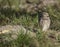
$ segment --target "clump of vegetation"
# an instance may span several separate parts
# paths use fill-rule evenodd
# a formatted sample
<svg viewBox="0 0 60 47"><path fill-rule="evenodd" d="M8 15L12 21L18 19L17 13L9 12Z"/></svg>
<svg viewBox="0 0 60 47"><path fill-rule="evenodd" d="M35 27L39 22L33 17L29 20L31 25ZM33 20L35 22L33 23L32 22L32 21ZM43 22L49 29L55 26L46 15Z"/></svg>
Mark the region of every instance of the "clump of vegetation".
<svg viewBox="0 0 60 47"><path fill-rule="evenodd" d="M16 39L11 38L11 35L10 34L4 35L4 34L0 34L1 39L0 40L2 41L0 42L0 47L37 47L38 46L38 47L57 47L60 46L59 44L60 44L59 40L60 41L60 38L59 35L57 37L56 34L57 32L54 32L52 29L50 34L50 31L49 32L43 32L40 29L37 30L36 35L35 37L31 37L30 35L33 35L33 34L28 34L28 31L27 31L25 33L22 30L18 34ZM8 40L5 41L4 38L8 38ZM51 37L49 35L51 35ZM33 32L34 33L34 32ZM54 32L54 33L53 32ZM53 38L52 38L53 37ZM54 37L55 37L55 38ZM8 41L9 40L9 41Z"/></svg>
<svg viewBox="0 0 60 47"><path fill-rule="evenodd" d="M19 34L18 34L16 39L13 39L9 34L5 35L7 34L2 34L0 35L1 39L0 40L1 40L0 45L0 47L29 47L33 40L34 39L30 37L27 33L28 32L24 33L23 30L21 33L21 30ZM9 39L7 40L4 39Z"/></svg>
<svg viewBox="0 0 60 47"><path fill-rule="evenodd" d="M56 33L58 33L56 32L56 33L53 32L56 30L56 31L60 31L60 7L59 4L56 4L54 6L51 6L50 5L45 7L46 8L46 12L48 12L50 16L50 19L51 19L51 25L50 28L52 32L52 34L55 34L52 36L53 38L51 38L49 37L50 33L48 33L48 32L50 32L49 29L48 32L43 32L41 31L40 27L38 27L38 10L36 14L30 14L30 13L28 13L24 9L23 12L20 12L20 8L18 8L18 5L21 5L19 4L20 2L18 1L19 3L16 2L16 0L14 1L14 3L12 2L12 0L11 1L10 0L8 1L7 0L0 2L1 5L0 5L0 25L7 25L8 24L16 25L17 24L17 25L23 25L27 30L30 30L33 31L33 33L36 33L36 37L30 37L29 34L27 34L28 31L24 34L22 30L18 35L17 39L15 40L12 39L12 41L10 41L9 42L7 40L4 42L3 38L4 38L6 37L9 38L11 40L10 37L11 37L11 34L6 34L6 35L2 34L0 35L0 39L1 41L0 41L0 47L38 47L36 46L38 43L39 47L60 47L59 43L60 44L60 36L59 35L57 37L55 36ZM10 7L7 8L3 8L3 7L5 4L9 4ZM12 4L14 5L14 4L16 5L16 8L13 9L11 7ZM57 39L54 38L54 35ZM43 11L44 10L45 11L44 9L40 11ZM49 35L46 34L48 33ZM52 31L53 29L54 31ZM32 34L32 35L34 35ZM10 2L9 1L10 1ZM15 3L16 3L16 4ZM39 29L40 29L40 30ZM36 41L36 42L35 42Z"/></svg>

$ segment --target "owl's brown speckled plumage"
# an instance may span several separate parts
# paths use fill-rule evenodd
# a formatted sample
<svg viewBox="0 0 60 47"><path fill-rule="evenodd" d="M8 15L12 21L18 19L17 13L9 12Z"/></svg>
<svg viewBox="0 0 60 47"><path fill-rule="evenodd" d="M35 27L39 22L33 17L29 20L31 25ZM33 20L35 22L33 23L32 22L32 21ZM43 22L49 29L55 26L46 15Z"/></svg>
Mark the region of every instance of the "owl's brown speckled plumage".
<svg viewBox="0 0 60 47"><path fill-rule="evenodd" d="M43 12L43 15L40 21L40 25L42 26L42 31L47 31L49 29L50 25L50 21L49 14L47 12Z"/></svg>

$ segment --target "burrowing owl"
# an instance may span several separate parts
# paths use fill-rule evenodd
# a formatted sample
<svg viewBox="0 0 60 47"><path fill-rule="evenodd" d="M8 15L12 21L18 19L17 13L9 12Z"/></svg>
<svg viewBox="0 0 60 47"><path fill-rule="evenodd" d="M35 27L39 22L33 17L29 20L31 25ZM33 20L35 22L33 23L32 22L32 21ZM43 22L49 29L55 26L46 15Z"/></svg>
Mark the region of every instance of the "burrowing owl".
<svg viewBox="0 0 60 47"><path fill-rule="evenodd" d="M42 28L42 31L47 31L49 29L50 25L50 21L49 14L46 12L44 12L43 11L42 16L40 20L40 24Z"/></svg>

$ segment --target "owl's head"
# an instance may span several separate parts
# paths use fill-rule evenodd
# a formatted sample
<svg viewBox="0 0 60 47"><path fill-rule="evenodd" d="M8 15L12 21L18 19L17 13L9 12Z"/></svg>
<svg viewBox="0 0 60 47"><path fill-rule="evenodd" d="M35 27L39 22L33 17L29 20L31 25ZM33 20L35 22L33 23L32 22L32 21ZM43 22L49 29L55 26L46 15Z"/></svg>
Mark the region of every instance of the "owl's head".
<svg viewBox="0 0 60 47"><path fill-rule="evenodd" d="M49 17L49 14L47 12L43 12L43 17Z"/></svg>

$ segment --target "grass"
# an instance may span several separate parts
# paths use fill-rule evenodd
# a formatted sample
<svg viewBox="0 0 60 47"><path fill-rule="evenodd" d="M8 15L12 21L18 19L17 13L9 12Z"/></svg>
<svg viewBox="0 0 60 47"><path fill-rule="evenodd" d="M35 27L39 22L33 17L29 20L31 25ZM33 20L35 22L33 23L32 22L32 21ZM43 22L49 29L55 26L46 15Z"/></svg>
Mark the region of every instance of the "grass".
<svg viewBox="0 0 60 47"><path fill-rule="evenodd" d="M13 39L11 37L9 34L4 35L4 34L1 34L0 37L2 37L2 41L0 42L0 47L60 47L60 36L59 36L60 34L58 36L56 36L57 32L56 31L55 32L53 30L50 30L50 31L48 30L47 32L43 32L40 29L38 29L38 32L35 33L36 34L36 37L31 37L31 35L30 34L28 34L28 31L24 34L24 32L21 30L20 33L19 32L16 39ZM8 38L9 41L6 40L4 40L4 38ZM54 38L52 38L48 36L53 36ZM9 38L12 39L10 42ZM57 39L55 39L56 37ZM34 35L32 34L32 35ZM49 31L49 32L48 31ZM34 33L34 32L33 32ZM53 32L54 32L54 33ZM57 40L58 39L58 40Z"/></svg>
<svg viewBox="0 0 60 47"><path fill-rule="evenodd" d="M28 30L25 35L24 33L23 35L23 31L22 30L20 34L19 32L17 39L15 40L11 39L13 40L8 42L8 40L3 41L4 38L9 38L7 39L11 40L10 36L11 38L11 34L5 34L7 35L1 34L0 37L0 41L1 39L0 43L0 47L60 47L60 33L59 35L60 30L60 10L59 5L54 4L56 5L52 6L48 6L46 7L47 9L45 10L49 13L51 20L51 24L50 28L51 30L46 31L48 32L42 32L40 28L39 30L38 23L38 15L31 15L27 13L25 13L25 12L21 14L18 10L18 8L15 9L17 10L13 10L9 8L7 9L1 9L0 14L0 25L7 25L8 24L17 25L15 24L20 25L24 25L22 26L27 27L25 28L31 31L33 31L33 33L37 34L36 35L36 37L30 37L30 34L27 34ZM34 32L33 28L34 29L36 29L36 32ZM18 6L18 3L15 4ZM56 35L57 33L58 35ZM13 2L13 4L14 4L14 3ZM3 10L3 11L2 12L2 10ZM32 33L32 35L33 35L33 34Z"/></svg>
<svg viewBox="0 0 60 47"><path fill-rule="evenodd" d="M17 38L15 39L12 38L10 34L0 34L1 39L2 41L0 43L0 47L27 47L31 46L34 47L36 44L34 46L33 42L34 44L34 37L32 37L28 34L28 30L25 34L24 31L21 30L19 34L18 32ZM11 32L11 34L12 34L12 33Z"/></svg>

